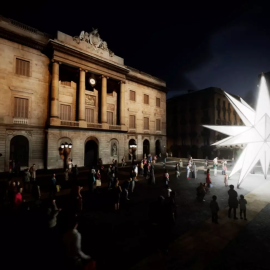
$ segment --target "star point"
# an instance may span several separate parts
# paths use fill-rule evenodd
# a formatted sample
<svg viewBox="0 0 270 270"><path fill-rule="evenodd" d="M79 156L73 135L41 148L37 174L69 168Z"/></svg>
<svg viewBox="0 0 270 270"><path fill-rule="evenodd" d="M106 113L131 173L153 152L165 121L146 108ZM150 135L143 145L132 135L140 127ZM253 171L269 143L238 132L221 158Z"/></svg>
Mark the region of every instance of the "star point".
<svg viewBox="0 0 270 270"><path fill-rule="evenodd" d="M222 146L226 146L242 144L246 145L244 149L229 176L230 177L240 170L241 171L237 186L239 187L242 182L258 161L260 161L265 179L266 179L270 162L270 99L268 89L264 75L262 73L256 110L250 107L245 101L240 98L240 101L225 92L224 92L226 96L243 122L245 126L212 126L204 125L204 127L223 133L229 136L229 137L215 143L212 145Z"/></svg>

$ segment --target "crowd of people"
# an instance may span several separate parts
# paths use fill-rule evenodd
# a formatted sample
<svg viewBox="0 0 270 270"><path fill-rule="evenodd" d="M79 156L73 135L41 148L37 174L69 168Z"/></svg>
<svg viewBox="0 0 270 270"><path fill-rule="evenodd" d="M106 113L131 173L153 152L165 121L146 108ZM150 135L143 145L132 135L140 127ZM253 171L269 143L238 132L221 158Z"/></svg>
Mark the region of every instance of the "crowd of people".
<svg viewBox="0 0 270 270"><path fill-rule="evenodd" d="M41 192L39 184L36 177L36 168L35 164L25 170L22 177L22 185L19 180L13 181L11 175L8 179L3 198L8 206L17 214L25 213L25 211L31 211L42 217L44 227L50 234L54 234L57 229L57 221L58 215L61 211L56 202L56 193L60 191L61 186L70 188L70 198L68 208L69 217L68 228L63 239L69 264L72 269L83 269L87 264L89 268L95 269L95 263L90 256L83 253L81 249L81 236L77 229L79 218L83 210L83 196L81 192L83 189L79 176L79 169L70 162L64 172L64 182L59 181L56 174L53 174L50 179L48 202L44 203L41 200ZM130 174L121 185L118 178L119 172L118 164L117 160L113 160L106 169L100 159L97 165L90 168L87 178L88 190L89 198L95 193L99 195L102 182L108 182L107 188L111 198L111 206L116 212L120 210L120 202L130 201L130 194L134 193L136 186L136 182L140 179L145 179L150 186L156 184L155 173L155 164L158 157L150 155L146 156L139 162L133 161L131 165ZM169 236L175 224L177 216L176 192L170 187L170 176L168 171L165 166L164 173L164 191L155 203L151 206L149 214L151 225L158 238L154 237L153 241L157 241L156 246L164 252L168 252L168 244L170 240ZM234 219L237 219L236 214L236 209L240 204L240 218L246 219L246 206L247 202L242 194L238 200L238 195L233 186L230 185L228 205L229 204L228 216L230 219L232 209ZM197 189L197 197L198 201L205 201L204 198L212 186L210 175L207 161L206 168L206 183L200 183ZM212 214L212 222L218 224L218 216L219 208L217 196L214 195L210 204L210 210ZM197 171L195 163L190 156L187 166L187 178L197 178ZM227 167L225 162L222 163L222 172L224 179L225 186L228 186ZM182 161L175 165L175 173L176 179L179 179L181 173ZM24 193L31 195L33 199L31 204L24 201L22 195ZM122 159L122 166L127 165L124 156ZM164 162L166 165L166 156Z"/></svg>

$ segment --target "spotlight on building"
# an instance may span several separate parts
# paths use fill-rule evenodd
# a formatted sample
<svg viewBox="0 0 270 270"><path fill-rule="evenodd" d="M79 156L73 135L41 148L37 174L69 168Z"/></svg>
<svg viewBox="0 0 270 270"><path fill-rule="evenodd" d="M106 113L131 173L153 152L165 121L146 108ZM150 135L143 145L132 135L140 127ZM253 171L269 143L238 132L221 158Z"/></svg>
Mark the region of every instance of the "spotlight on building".
<svg viewBox="0 0 270 270"><path fill-rule="evenodd" d="M67 146L71 149L72 148L72 144L71 143Z"/></svg>

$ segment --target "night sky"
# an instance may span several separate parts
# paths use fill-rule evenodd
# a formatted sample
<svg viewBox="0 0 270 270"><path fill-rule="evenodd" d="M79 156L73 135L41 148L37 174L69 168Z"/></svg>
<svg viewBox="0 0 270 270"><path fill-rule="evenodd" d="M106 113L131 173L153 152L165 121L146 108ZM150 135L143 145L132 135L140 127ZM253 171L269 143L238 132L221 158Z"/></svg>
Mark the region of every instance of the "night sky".
<svg viewBox="0 0 270 270"><path fill-rule="evenodd" d="M235 1L234 3L218 1L214 4L205 2L198 4L192 0L184 4L180 2L173 7L167 0L157 4L147 5L147 1L142 2L138 1L124 2L120 5L113 1L107 2L102 0L102 5L97 6L94 1L73 1L71 6L67 1L63 4L56 4L56 1L42 1L35 4L26 1L16 2L10 1L0 12L4 16L9 17L45 32L53 34L58 30L72 36L79 35L81 30L91 31L92 27L98 28L101 38L107 42L110 49L117 55L125 59L125 64L165 80L169 89L168 97L185 93L189 89L197 90L212 86L221 88L228 92L239 95L248 101L256 91L258 83L258 74L270 71L270 12L266 1L262 3L255 1Z"/></svg>

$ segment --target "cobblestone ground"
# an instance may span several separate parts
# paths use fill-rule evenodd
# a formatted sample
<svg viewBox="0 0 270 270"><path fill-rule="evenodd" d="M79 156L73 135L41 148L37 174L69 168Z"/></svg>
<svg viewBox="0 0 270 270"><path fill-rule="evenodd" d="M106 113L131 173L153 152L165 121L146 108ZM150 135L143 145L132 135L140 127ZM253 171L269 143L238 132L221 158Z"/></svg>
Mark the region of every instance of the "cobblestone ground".
<svg viewBox="0 0 270 270"><path fill-rule="evenodd" d="M156 185L150 187L145 180L139 177L134 194L129 195L131 200L120 205L121 210L117 213L113 211L113 206L110 199L110 193L105 187L90 200L87 192L83 192L84 202L84 210L79 229L82 234L82 245L84 252L90 254L96 259L99 269L128 269L146 257L156 252L148 217L149 207L159 196L165 194L163 179L164 170L161 165L156 165ZM61 269L61 245L53 239L46 237L37 221L39 217L14 217L7 215L6 219L2 218L2 232L5 232L2 242L7 255L6 257L9 267L2 269L11 269L15 261L22 267L26 266L30 269ZM225 209L227 205L227 189L223 183L223 177L220 170L217 177L212 176L213 187L205 198L205 202L200 203L196 201L196 188L200 182L205 182L205 173L199 166L198 179L186 179L186 173L182 172L179 180L174 175L174 165L167 165L170 175L170 187L177 192L178 217L173 237L175 239L191 229L197 227L210 217L209 205L212 195L216 195L221 209ZM267 224L269 217L269 205L220 253L220 256L212 260L207 269L249 269L247 268L239 268L239 263L251 262L254 257L258 259L256 267L261 264L259 258L269 250L269 245L266 240L269 235ZM242 185L238 193L244 195L266 182L259 174L249 176ZM65 218L68 213L68 195L57 198L58 205L64 209L59 216L59 228L60 232L64 231ZM119 168L120 180L128 178L130 168ZM253 241L256 247L256 252L251 256L252 250L250 246ZM236 186L237 176L228 181ZM21 247L19 252L13 248ZM81 178L87 177L84 173ZM256 269L265 269L263 268L252 268ZM12 259L15 255L16 260Z"/></svg>

